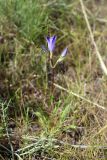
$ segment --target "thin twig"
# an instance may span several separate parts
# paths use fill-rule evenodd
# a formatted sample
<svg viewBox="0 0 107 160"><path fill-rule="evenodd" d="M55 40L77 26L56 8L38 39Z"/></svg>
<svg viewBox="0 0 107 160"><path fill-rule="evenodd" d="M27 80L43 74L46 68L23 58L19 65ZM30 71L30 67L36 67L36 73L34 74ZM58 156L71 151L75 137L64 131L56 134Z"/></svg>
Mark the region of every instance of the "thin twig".
<svg viewBox="0 0 107 160"><path fill-rule="evenodd" d="M82 149L87 149L91 148L100 149L107 149L107 146L97 145L92 145L78 144L72 144L65 142L64 141L53 138L51 138L51 140L54 146L56 142L58 147L58 143L62 145L67 145L73 148ZM33 141L38 142L38 139L40 139L40 137L36 137L28 136L30 137L25 138L27 137L23 137L23 138L31 141L32 142ZM48 143L49 141L50 140L46 137L45 137L42 139L43 141ZM27 146L26 148L28 148Z"/></svg>
<svg viewBox="0 0 107 160"><path fill-rule="evenodd" d="M69 145L70 147L82 149L87 149L91 148L100 149L107 149L107 146L103 146L99 145L101 146L96 145L92 145L78 144L73 144L75 145L61 141L58 141L59 143L65 145Z"/></svg>
<svg viewBox="0 0 107 160"><path fill-rule="evenodd" d="M103 61L100 53L96 43L94 39L94 36L92 32L90 24L88 18L85 8L83 1L84 0L80 0L80 2L84 16L87 26L87 27L89 31L91 40L93 45L95 49L96 54L98 58L102 69L105 74L106 76L107 74L107 68L104 63Z"/></svg>
<svg viewBox="0 0 107 160"><path fill-rule="evenodd" d="M107 111L107 109L105 107L98 104L89 100L90 99L87 99L84 97L78 94L73 92L73 91L67 89L59 85L54 83L54 86L64 91L66 91L66 92L75 96L91 104L98 107L99 108L103 109L103 110Z"/></svg>
<svg viewBox="0 0 107 160"><path fill-rule="evenodd" d="M107 129L107 124L97 132L93 137L94 137L100 134L105 130Z"/></svg>

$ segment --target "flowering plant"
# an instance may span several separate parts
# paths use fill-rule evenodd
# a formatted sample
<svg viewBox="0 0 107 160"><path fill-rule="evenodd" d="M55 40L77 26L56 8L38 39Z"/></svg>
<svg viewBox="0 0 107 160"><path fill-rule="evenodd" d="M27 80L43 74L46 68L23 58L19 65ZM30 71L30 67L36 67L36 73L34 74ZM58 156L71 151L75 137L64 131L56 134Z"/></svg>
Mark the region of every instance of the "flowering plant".
<svg viewBox="0 0 107 160"><path fill-rule="evenodd" d="M63 61L63 60L65 57L67 53L67 50L69 49L66 48L63 50L59 58L54 65L52 64L53 52L55 48L55 45L57 37L55 35L51 37L47 36L46 39L48 45L48 49L50 54L50 64L52 68L55 68L58 63L62 61Z"/></svg>
<svg viewBox="0 0 107 160"><path fill-rule="evenodd" d="M56 61L57 62L53 63L53 54L55 47L57 36L54 35L50 37L48 36L47 35L46 40L48 48L45 48L45 46L42 46L43 51L47 52L48 53L48 57L46 63L47 72L46 77L46 81L47 81L49 86L51 86L51 90L53 94L54 92L54 86L55 74L54 69L57 65L59 63L64 60L64 59L66 56L68 50L67 47L63 50L59 57Z"/></svg>

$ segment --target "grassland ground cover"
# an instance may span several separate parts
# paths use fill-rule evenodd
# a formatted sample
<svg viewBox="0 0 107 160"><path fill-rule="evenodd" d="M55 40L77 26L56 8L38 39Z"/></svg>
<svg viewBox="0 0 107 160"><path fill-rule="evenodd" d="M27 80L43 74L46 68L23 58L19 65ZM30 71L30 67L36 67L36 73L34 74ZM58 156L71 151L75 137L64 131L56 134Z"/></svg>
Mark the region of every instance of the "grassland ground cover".
<svg viewBox="0 0 107 160"><path fill-rule="evenodd" d="M107 4L106 0L23 0L0 0L0 159L3 160L83 160L107 160L107 76L106 74L107 60ZM66 57L54 68L54 73L49 64L48 53L44 50L44 46L47 48L46 36L57 35L56 46L53 55L53 63L55 64L61 53L66 46L68 50Z"/></svg>

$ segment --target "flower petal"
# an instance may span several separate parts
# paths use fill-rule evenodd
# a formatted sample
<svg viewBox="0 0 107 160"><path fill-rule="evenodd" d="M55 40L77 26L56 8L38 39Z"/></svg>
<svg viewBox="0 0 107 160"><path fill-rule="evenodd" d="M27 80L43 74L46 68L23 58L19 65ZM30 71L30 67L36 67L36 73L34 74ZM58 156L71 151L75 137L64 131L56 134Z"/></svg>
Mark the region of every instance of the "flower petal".
<svg viewBox="0 0 107 160"><path fill-rule="evenodd" d="M61 56L61 57L65 57L67 53L68 49L69 48L66 48L62 51Z"/></svg>
<svg viewBox="0 0 107 160"><path fill-rule="evenodd" d="M48 44L48 48L50 52L53 52L54 48L55 48L56 36L51 36L53 37L46 37L46 40Z"/></svg>
<svg viewBox="0 0 107 160"><path fill-rule="evenodd" d="M55 44L57 36L54 35L52 38L52 43Z"/></svg>
<svg viewBox="0 0 107 160"><path fill-rule="evenodd" d="M47 43L51 42L50 41L50 39L48 35L46 38Z"/></svg>

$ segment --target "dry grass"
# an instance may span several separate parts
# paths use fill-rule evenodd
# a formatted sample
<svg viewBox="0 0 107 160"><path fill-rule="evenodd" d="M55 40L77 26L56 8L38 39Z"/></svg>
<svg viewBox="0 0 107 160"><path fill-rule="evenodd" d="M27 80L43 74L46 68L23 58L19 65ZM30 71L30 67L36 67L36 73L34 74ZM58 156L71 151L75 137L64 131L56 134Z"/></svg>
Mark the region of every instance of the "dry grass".
<svg viewBox="0 0 107 160"><path fill-rule="evenodd" d="M76 160L88 160L107 159L107 119L106 121L107 113L107 86L106 69L107 63L106 59L107 46L106 48L107 34L106 6L107 8L106 0L98 1L97 0L91 1L92 0L83 1L74 0L70 3L66 0L62 0L50 2L42 0L34 5L36 2L13 1L0 0L0 21L1 25L0 30L0 108L0 159L9 159L11 156L13 160L17 159L21 160L30 159L44 159L67 160L71 159ZM46 69L46 55L42 50L41 45L46 43L44 37L49 34L50 35L56 34L58 38L54 57L56 62L56 60L64 46L68 46L68 53L66 59L55 68L55 75L54 92L51 88L51 74L48 73ZM7 7L8 13L4 12Z"/></svg>

